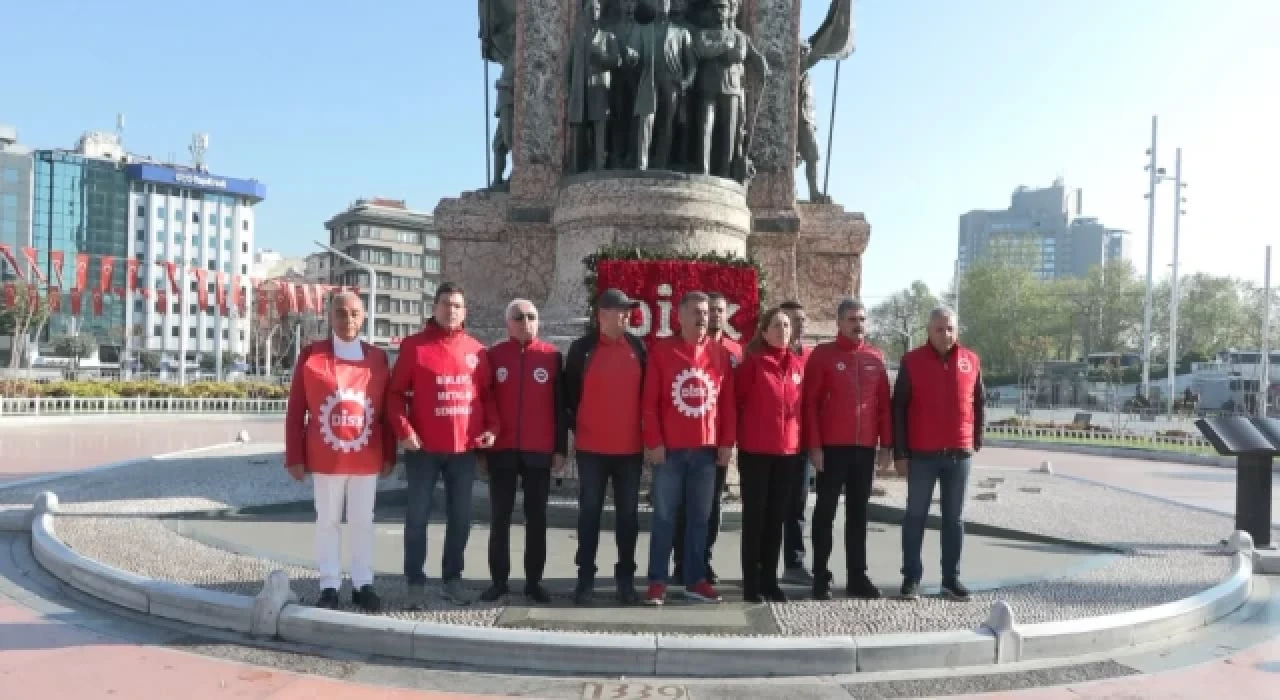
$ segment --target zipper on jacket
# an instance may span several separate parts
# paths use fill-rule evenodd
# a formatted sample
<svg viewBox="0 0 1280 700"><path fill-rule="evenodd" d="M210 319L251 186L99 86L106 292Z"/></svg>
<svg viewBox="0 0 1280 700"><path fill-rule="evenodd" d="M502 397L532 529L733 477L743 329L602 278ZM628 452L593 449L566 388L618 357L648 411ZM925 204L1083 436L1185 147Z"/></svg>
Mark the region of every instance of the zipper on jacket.
<svg viewBox="0 0 1280 700"><path fill-rule="evenodd" d="M523 449L521 440L523 417L523 391L525 380L524 366L525 362L525 348L522 344L520 347L520 355L519 370L520 380L518 388L518 397L516 421L516 433L515 448L518 452Z"/></svg>
<svg viewBox="0 0 1280 700"><path fill-rule="evenodd" d="M854 371L855 391L855 429L854 444L858 445L862 435L861 430L861 421L863 410L863 406L861 388L861 379L862 371L860 354L856 349L852 356L852 367Z"/></svg>

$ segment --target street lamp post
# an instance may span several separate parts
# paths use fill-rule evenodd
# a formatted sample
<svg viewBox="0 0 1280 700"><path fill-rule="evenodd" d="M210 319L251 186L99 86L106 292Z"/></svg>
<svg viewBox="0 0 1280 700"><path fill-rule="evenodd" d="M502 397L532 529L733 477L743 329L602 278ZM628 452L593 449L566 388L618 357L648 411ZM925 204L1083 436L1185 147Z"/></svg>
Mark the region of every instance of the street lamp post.
<svg viewBox="0 0 1280 700"><path fill-rule="evenodd" d="M1152 116L1151 145L1147 152L1149 162L1145 169L1149 172L1149 191L1145 196L1148 201L1148 233L1146 282L1144 300L1142 371L1140 390L1143 398L1149 398L1150 377L1151 340L1153 281L1154 239L1156 186L1163 178L1165 172L1157 167L1157 142L1158 116Z"/></svg>
<svg viewBox="0 0 1280 700"><path fill-rule="evenodd" d="M1179 252L1180 222L1181 216L1185 213L1182 208L1185 199L1182 195L1182 189L1187 185L1182 180L1182 151L1179 147L1175 153L1175 209L1173 223L1173 254L1170 309L1170 330L1167 384L1168 382L1169 419L1172 420L1174 413L1173 402L1176 390L1177 346L1177 330L1180 286L1179 279Z"/></svg>
<svg viewBox="0 0 1280 700"><path fill-rule="evenodd" d="M347 254L319 241L314 241L317 246L354 266L364 269L369 274L369 282L370 294L367 312L368 331L367 335L369 344L375 345L376 309L377 271L370 265L359 261Z"/></svg>
<svg viewBox="0 0 1280 700"><path fill-rule="evenodd" d="M1270 334L1271 300L1271 256L1272 248L1269 244L1266 248L1265 260L1263 316L1259 382L1260 396L1258 403L1259 417L1265 418L1267 414L1267 406L1270 396Z"/></svg>

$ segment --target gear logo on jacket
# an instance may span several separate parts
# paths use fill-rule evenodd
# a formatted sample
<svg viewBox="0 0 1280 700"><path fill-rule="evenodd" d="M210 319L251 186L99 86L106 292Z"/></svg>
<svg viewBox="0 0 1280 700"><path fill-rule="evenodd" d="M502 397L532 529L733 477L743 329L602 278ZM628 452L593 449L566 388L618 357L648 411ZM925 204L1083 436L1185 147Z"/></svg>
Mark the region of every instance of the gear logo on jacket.
<svg viewBox="0 0 1280 700"><path fill-rule="evenodd" d="M464 360L469 369L473 370L477 367L479 363L479 359L477 355L473 353L470 353L465 356Z"/></svg>
<svg viewBox="0 0 1280 700"><path fill-rule="evenodd" d="M374 404L362 391L351 389L340 389L328 397L321 406L318 419L320 431L324 442L337 452L350 453L364 449L369 445L374 418Z"/></svg>
<svg viewBox="0 0 1280 700"><path fill-rule="evenodd" d="M843 362L837 362L835 366L838 372L839 371L844 371L847 367L845 363Z"/></svg>
<svg viewBox="0 0 1280 700"><path fill-rule="evenodd" d="M503 383L507 380L508 376L508 371L506 367L499 367L495 373L495 378L499 383Z"/></svg>
<svg viewBox="0 0 1280 700"><path fill-rule="evenodd" d="M972 371L973 367L968 357L961 356L957 362L957 368L960 373L968 373Z"/></svg>
<svg viewBox="0 0 1280 700"><path fill-rule="evenodd" d="M704 416L714 407L718 393L714 380L703 370L695 368L687 368L676 375L671 388L672 399L675 406L685 417L695 418Z"/></svg>
<svg viewBox="0 0 1280 700"><path fill-rule="evenodd" d="M792 380L796 385L800 385L802 382L802 377L801 373L797 372L792 372Z"/></svg>
<svg viewBox="0 0 1280 700"><path fill-rule="evenodd" d="M549 379L549 373L544 367L537 367L532 374L534 380L541 384L545 384Z"/></svg>

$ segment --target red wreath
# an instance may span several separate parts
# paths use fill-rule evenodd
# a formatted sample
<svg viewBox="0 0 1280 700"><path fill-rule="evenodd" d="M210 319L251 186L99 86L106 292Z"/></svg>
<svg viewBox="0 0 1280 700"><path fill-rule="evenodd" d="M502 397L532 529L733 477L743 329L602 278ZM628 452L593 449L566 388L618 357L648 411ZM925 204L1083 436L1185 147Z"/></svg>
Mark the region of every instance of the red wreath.
<svg viewBox="0 0 1280 700"><path fill-rule="evenodd" d="M732 312L728 324L740 334L739 342L746 343L753 335L758 318L760 301L757 270L753 267L702 262L667 260L648 261L626 260L600 260L596 266L596 293L615 287L632 298L644 302L644 308L633 312L631 323L635 332L640 332L647 323L646 340L652 344L660 330L668 327L673 334L679 334L678 307L680 298L688 291L719 292L727 298ZM665 308L670 309L666 325L662 318Z"/></svg>

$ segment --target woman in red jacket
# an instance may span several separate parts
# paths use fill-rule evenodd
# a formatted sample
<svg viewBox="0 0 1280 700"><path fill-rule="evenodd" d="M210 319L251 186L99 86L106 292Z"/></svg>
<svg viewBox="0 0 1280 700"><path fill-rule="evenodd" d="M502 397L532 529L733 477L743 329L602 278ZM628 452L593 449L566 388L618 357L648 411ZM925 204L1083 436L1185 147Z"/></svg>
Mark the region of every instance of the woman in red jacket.
<svg viewBox="0 0 1280 700"><path fill-rule="evenodd" d="M795 472L803 468L800 446L801 386L803 380L804 362L790 351L791 327L789 316L776 307L764 314L754 337L746 347L735 377L738 422L738 467L741 479L742 515L741 551L744 597L747 602L786 602L786 597L778 584L777 572L781 549L784 522L796 483Z"/></svg>
<svg viewBox="0 0 1280 700"><path fill-rule="evenodd" d="M365 316L362 300L354 293L341 293L333 297L330 307L331 338L311 344L301 352L294 371L286 416L286 469L295 480L303 481L309 472L313 477L316 518L315 545L322 592L316 605L335 610L339 605L338 589L341 585L341 523L345 502L351 551L352 603L369 612L377 612L382 605L373 587L374 504L379 475L389 476L397 459L393 432L385 425L383 406L390 375L386 352L359 340L358 335Z"/></svg>

